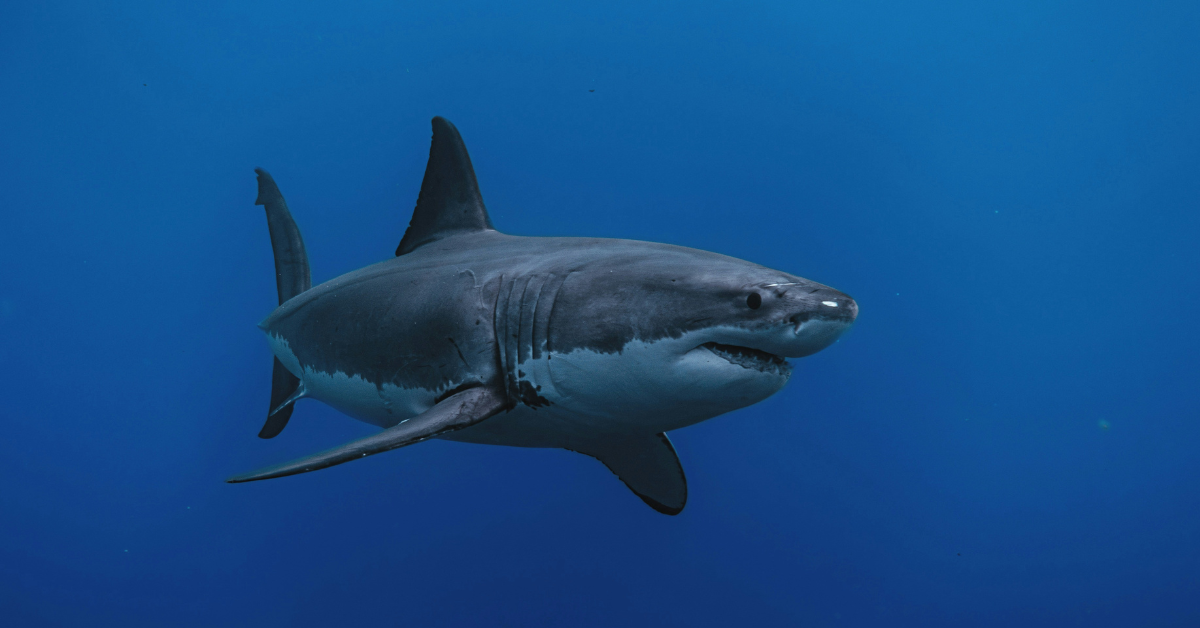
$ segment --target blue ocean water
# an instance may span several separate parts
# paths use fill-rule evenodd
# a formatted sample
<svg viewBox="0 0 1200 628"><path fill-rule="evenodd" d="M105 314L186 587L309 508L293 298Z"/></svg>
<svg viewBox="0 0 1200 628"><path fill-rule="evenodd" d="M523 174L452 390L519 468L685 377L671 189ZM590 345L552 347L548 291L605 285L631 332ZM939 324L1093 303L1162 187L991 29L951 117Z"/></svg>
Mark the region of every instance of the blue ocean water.
<svg viewBox="0 0 1200 628"><path fill-rule="evenodd" d="M1193 2L822 2L320 3L8 2L0 13L0 422L0 623L7 626L616 626L1200 626L1200 335L1200 206L1200 5ZM287 431L272 441L256 439L268 402L271 356L256 325L276 304L271 253L252 168L274 173L304 234L317 283L392 255L417 199L434 114L452 119L464 136L496 228L511 234L623 237L673 243L729 254L827 283L856 297L862 310L855 328L827 351L798 361L789 387L763 403L672 434L689 477L690 504L678 518L653 513L595 461L572 453L432 442L313 474L241 486L223 478L370 434L374 430L314 401L301 401Z"/></svg>

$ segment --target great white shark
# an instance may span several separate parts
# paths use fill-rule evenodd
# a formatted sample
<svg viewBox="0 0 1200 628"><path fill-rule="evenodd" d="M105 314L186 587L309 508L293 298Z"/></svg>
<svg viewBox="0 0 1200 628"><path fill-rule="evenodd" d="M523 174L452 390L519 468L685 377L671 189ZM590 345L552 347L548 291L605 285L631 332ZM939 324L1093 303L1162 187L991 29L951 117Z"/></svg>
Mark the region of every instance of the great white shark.
<svg viewBox="0 0 1200 628"><path fill-rule="evenodd" d="M616 239L512 236L497 232L488 216L468 153L455 126L439 116L434 118L430 155L414 213L393 257L313 287L302 237L273 178L258 168L258 205L265 206L277 274L278 308L260 323L275 357L271 402L260 437L273 438L285 427L297 399L314 398L383 431L312 456L228 479L233 483L274 478L317 470L433 438L482 444L569 449L599 459L648 505L665 514L679 514L687 500L684 470L666 433L757 403L783 388L792 371L786 359L808 356L830 346L855 320L859 307L851 297L830 287L793 275L716 253L664 244Z"/></svg>

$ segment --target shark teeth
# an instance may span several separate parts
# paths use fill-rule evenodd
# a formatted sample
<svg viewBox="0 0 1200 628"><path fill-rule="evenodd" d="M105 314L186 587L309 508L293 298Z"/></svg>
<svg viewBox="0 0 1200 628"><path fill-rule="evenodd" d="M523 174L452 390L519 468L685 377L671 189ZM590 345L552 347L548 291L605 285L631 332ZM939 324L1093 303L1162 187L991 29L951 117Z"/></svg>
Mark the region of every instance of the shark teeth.
<svg viewBox="0 0 1200 628"><path fill-rule="evenodd" d="M783 375L790 375L791 367L783 358L767 352L747 347L709 342L700 345L714 354L734 364L744 368Z"/></svg>

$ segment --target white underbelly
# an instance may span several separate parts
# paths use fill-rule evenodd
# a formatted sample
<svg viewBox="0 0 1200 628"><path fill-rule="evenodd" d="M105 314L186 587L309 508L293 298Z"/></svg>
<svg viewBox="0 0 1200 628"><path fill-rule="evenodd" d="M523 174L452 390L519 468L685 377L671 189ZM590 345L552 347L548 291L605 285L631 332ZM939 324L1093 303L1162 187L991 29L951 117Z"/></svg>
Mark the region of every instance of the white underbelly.
<svg viewBox="0 0 1200 628"><path fill-rule="evenodd" d="M580 350L565 354L553 354L547 362L546 374L553 383L551 401L564 408L575 409L616 428L655 433L679 429L758 402L777 392L788 380L787 375L769 373L736 365L698 346L699 340L686 334L679 338L647 343L636 341L628 343L619 354Z"/></svg>
<svg viewBox="0 0 1200 628"><path fill-rule="evenodd" d="M388 384L378 386L357 376L349 376L340 372L332 374L305 370L301 379L309 397L319 400L356 419L385 428L423 413L433 406L438 393L421 388L404 388Z"/></svg>
<svg viewBox="0 0 1200 628"><path fill-rule="evenodd" d="M285 339L268 334L268 341L272 350L286 368L301 380L306 397L319 400L347 415L364 422L386 428L418 415L432 407L439 391L432 391L421 388L404 388L390 384L376 385L356 375L348 375L342 372L328 373L309 369L301 365Z"/></svg>
<svg viewBox="0 0 1200 628"><path fill-rule="evenodd" d="M531 447L571 447L571 441L601 433L658 433L682 428L757 402L773 394L787 382L787 376L773 376L734 365L704 350L691 350L698 342L686 336L652 343L630 342L618 355L579 349L568 353L549 352L519 365L521 378L531 383L547 404L534 407L518 402L515 408L466 429L443 436L449 440ZM273 350L287 369L301 378L307 394L356 419L385 428L428 411L445 389L404 388L389 384L377 385L355 375L314 371L301 367L285 340L269 336Z"/></svg>

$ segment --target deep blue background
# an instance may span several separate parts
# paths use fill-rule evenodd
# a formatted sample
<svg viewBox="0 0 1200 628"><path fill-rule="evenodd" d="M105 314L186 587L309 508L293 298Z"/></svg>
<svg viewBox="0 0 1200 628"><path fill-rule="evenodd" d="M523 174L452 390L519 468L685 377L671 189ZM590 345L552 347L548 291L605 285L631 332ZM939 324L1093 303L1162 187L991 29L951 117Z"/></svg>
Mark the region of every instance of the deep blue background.
<svg viewBox="0 0 1200 628"><path fill-rule="evenodd" d="M1200 626L1200 337L1200 36L1200 5L1192 1L962 3L823 0L799 3L419 3L76 3L6 2L0 14L0 617L11 626L669 625L938 626ZM371 433L372 429L311 401L301 403L286 433L271 442L256 438L267 404L271 356L255 324L274 307L273 264L252 167L273 172L304 232L317 282L388 257L405 229L422 177L433 114L454 120L466 139L495 225L509 234L633 237L715 250L812 278L851 293L863 308L857 328L825 352L799 361L790 386L763 404L672 434L689 476L690 505L675 519L650 511L595 461L571 453L434 442L311 475L248 485L224 485L224 477Z"/></svg>

